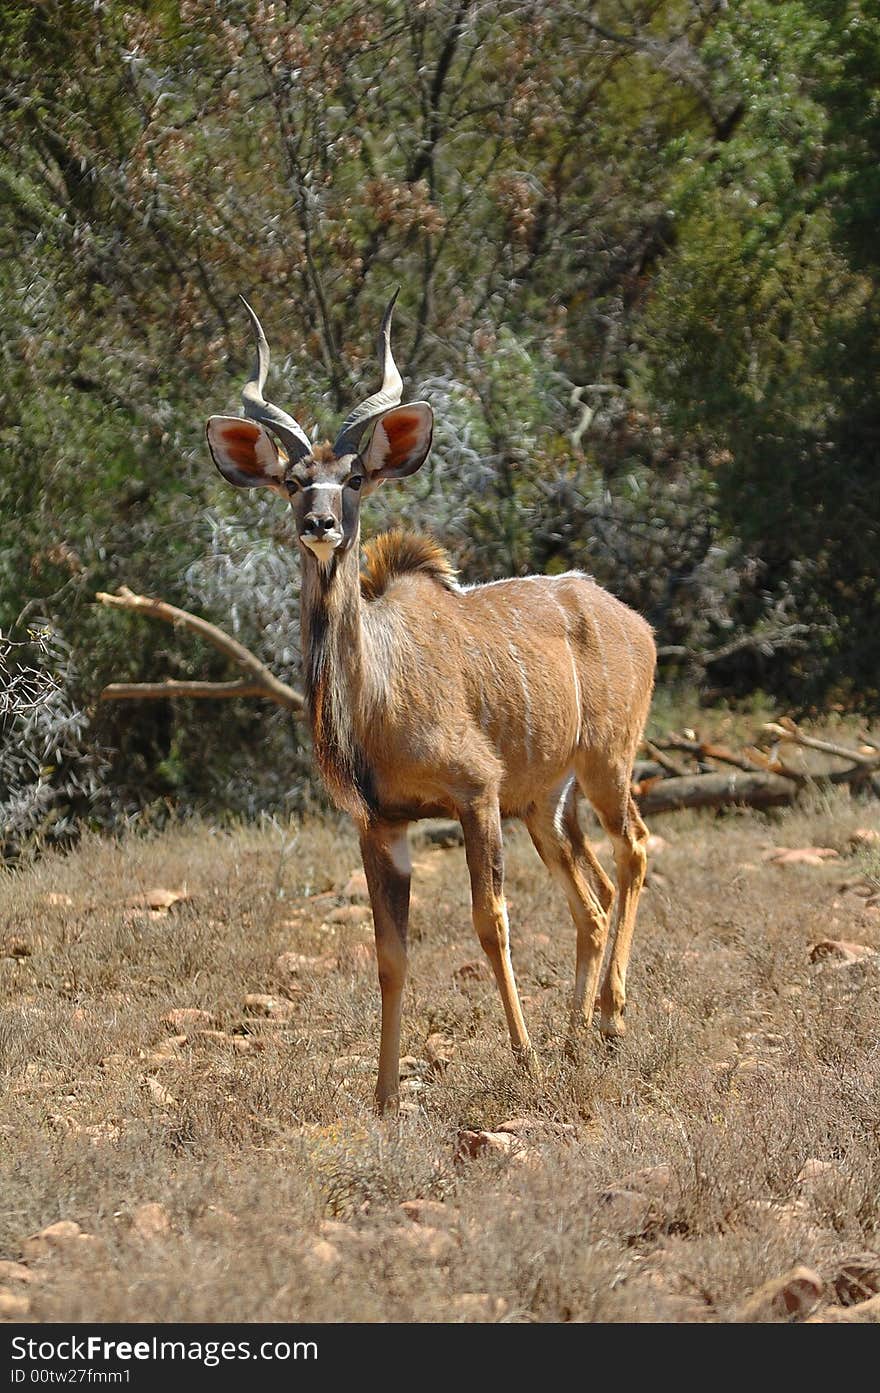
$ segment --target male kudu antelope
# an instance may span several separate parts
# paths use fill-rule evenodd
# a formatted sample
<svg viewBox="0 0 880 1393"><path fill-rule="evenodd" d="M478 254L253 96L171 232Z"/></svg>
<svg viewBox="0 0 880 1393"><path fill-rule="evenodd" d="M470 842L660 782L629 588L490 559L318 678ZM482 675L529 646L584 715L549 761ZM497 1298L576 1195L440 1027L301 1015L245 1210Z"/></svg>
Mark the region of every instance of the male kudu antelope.
<svg viewBox="0 0 880 1393"><path fill-rule="evenodd" d="M302 651L316 757L330 795L357 823L374 919L382 1010L377 1096L379 1109L396 1102L410 884L407 825L422 817L452 814L463 826L476 932L496 976L515 1054L527 1058L531 1049L511 964L503 882L501 816L523 818L542 861L563 885L577 932L576 974L571 1019L572 1032L591 1024L615 890L578 826L577 788L590 800L613 844L619 893L611 951L600 995L601 1029L609 1037L624 1033L625 982L638 900L645 876L647 831L630 794L631 770L650 702L655 661L652 632L644 620L582 573L531 577L460 587L444 551L428 537L396 531L378 537L366 547L365 571L359 570L360 503L384 482L414 475L429 454L434 416L424 401L400 406L403 385L389 346L393 298L384 316L379 341L383 386L347 416L333 445L312 445L296 420L263 398L270 353L258 318L246 304L256 342L256 364L243 392L244 419L214 416L207 423L208 442L218 471L238 488L268 487L292 503L302 558Z"/></svg>

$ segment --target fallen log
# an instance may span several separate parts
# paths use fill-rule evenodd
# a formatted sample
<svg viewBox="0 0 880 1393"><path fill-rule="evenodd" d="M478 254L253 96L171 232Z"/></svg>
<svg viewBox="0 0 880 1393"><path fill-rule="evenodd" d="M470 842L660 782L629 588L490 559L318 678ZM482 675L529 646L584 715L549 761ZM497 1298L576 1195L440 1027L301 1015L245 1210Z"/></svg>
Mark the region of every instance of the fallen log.
<svg viewBox="0 0 880 1393"><path fill-rule="evenodd" d="M700 774L654 781L641 795L636 791L635 798L641 812L647 816L662 812L676 811L686 808L717 808L736 806L760 808L791 805L796 799L804 785L773 773L744 772Z"/></svg>

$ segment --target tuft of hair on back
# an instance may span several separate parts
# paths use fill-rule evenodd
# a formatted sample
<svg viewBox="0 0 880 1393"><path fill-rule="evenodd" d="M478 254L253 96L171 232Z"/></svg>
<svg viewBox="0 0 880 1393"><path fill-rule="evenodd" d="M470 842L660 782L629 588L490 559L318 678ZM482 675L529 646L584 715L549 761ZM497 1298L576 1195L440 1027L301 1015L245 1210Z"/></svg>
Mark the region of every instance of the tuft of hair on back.
<svg viewBox="0 0 880 1393"><path fill-rule="evenodd" d="M456 572L446 551L432 538L425 534L395 529L371 539L364 547L364 567L361 573L361 591L365 599L374 600L382 596L394 579L407 574L424 574L448 590L457 589Z"/></svg>

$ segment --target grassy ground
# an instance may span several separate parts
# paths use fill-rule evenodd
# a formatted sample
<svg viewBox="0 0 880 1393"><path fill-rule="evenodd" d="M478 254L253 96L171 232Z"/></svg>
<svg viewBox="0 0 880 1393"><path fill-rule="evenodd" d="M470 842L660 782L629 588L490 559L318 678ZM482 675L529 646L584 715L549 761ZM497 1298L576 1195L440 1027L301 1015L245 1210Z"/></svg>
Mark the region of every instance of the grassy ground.
<svg viewBox="0 0 880 1393"><path fill-rule="evenodd" d="M306 898L343 889L358 861L354 837L343 824L217 832L203 825L112 843L96 840L5 877L0 925L0 1057L4 1078L0 1155L0 1256L27 1269L0 1264L0 1311L39 1320L710 1320L786 1317L782 1309L749 1312L744 1299L765 1281L801 1262L819 1271L830 1303L845 1259L880 1244L879 958L846 967L809 963L814 942L835 937L880 947L880 910L852 887L878 867L848 848L856 827L880 827L877 804L857 805L841 800L774 816L668 816L651 829L669 842L654 857L635 942L626 1042L612 1053L595 1037L576 1063L561 1048L575 953L569 915L523 833L513 828L506 850L515 965L541 1067L538 1077L522 1076L508 1058L500 1006L470 927L463 852L416 847L411 965L404 1024L404 1112L398 1125L381 1124L370 1113L379 1006L368 914L355 897ZM518 1120L513 1144L462 1160L459 1134ZM773 845L834 847L840 859L782 866L761 859ZM158 886L188 895L164 912L129 903ZM47 1241L30 1237L60 1219L80 1226ZM208 1015L162 1019L192 1007Z"/></svg>

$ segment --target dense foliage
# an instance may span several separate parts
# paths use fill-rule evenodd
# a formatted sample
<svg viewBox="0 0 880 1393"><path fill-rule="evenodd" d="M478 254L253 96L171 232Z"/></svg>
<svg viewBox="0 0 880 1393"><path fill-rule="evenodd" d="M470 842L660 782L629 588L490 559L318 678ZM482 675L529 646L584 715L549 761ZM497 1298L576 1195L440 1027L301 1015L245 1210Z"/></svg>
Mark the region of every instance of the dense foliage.
<svg viewBox="0 0 880 1393"><path fill-rule="evenodd" d="M262 501L230 495L210 468L201 432L210 411L234 410L250 347L236 294L256 303L277 354L271 392L308 424L328 433L360 390L374 386L374 327L390 288L402 284L395 343L410 389L433 400L440 422L430 470L371 509L371 527L399 517L440 534L469 578L584 566L654 622L666 668L738 696L760 687L798 708L823 700L877 705L880 656L877 227L880 210L880 0L650 0L585 7L574 0L391 0L378 4L204 0L0 2L0 444L0 632L26 643L29 626L53 633L53 648L17 661L44 666L80 714L78 763L111 762L93 816L112 818L152 801L217 799L245 808L306 796L298 733L286 717L245 704L94 704L107 680L228 675L219 656L186 636L94 605L93 593L123 584L201 612L239 634L287 677L296 673L297 564L285 517ZM47 764L39 807L63 822L69 806L60 765ZM0 805L16 794L0 772Z"/></svg>

